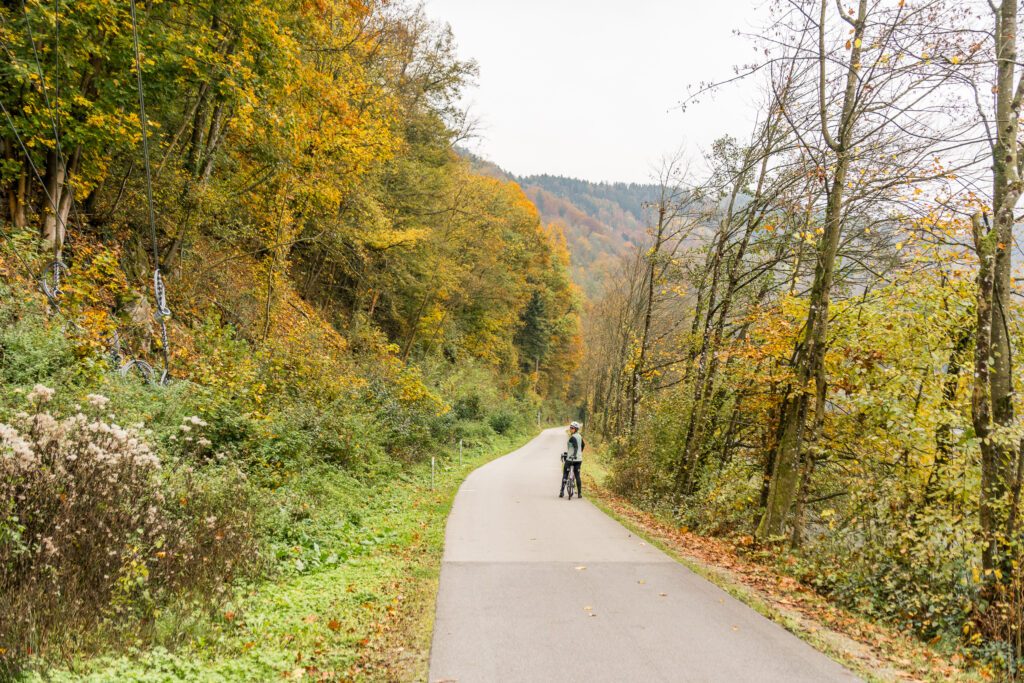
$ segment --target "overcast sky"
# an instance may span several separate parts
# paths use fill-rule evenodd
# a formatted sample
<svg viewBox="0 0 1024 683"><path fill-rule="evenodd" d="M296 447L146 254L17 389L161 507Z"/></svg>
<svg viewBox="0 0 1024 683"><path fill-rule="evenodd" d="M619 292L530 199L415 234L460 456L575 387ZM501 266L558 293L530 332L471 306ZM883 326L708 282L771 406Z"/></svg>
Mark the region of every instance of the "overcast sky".
<svg viewBox="0 0 1024 683"><path fill-rule="evenodd" d="M750 41L733 35L733 29L750 30L757 22L759 0L525 0L512 3L482 0L426 0L426 11L433 19L451 24L462 58L474 58L480 66L479 84L468 92L464 102L480 121L479 138L469 145L472 150L516 174L552 173L599 181L649 182L659 159L682 145L694 158L721 134L744 135L752 117L753 85L732 86L700 104L681 112L677 104L687 96L687 86L731 76L733 65L753 61L755 54Z"/></svg>

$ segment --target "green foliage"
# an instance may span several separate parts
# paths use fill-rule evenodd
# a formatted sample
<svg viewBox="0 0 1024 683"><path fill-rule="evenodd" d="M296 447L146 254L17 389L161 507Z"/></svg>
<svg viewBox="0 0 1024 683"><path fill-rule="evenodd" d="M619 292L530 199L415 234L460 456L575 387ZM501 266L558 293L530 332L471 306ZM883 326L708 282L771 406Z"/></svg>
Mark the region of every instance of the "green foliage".
<svg viewBox="0 0 1024 683"><path fill-rule="evenodd" d="M26 302L19 302L14 298L18 295L8 286L0 283L0 296L6 303L0 310L0 386L10 387L30 385L57 377L69 381L83 371L63 330L59 319L45 325L39 311Z"/></svg>
<svg viewBox="0 0 1024 683"><path fill-rule="evenodd" d="M237 509L241 538L257 547L260 563L193 554L210 561L167 579L149 565L155 550L143 542L111 578L129 587L94 590L94 617L46 625L47 646L32 667L99 653L128 653L158 670L188 676L197 670L174 651L185 644L200 648L227 628L210 614L275 580L295 582L286 597L309 600L313 586L413 542L415 513L396 507L386 514L370 503L431 457L450 458L460 440L468 458L525 428L542 397L562 395L579 355L579 296L569 278L569 255L559 230L546 228L518 186L477 175L451 150L464 117L456 105L477 67L458 58L452 33L411 3L329 1L310 5L279 2L140 3L138 21L160 257L173 316L169 324L169 386L161 387L113 374L106 341L117 331L126 356L161 364L165 348L152 319L147 207L129 12L126 3L92 0L60 14L61 48L57 55L55 5L28 0L26 20L17 6L0 7L0 33L10 54L0 69L6 89L0 94L46 183L60 185L65 207L73 187L76 202L63 254L70 268L61 314L47 318L32 275L5 278L0 288L0 421L10 420L35 382L60 388L52 409L72 415L91 393L106 396L105 420L138 427L166 467L151 477L152 488L140 503L155 497L185 544L201 538L208 520ZM54 252L38 240L58 237L44 191L8 131L0 180L8 192L4 240L39 272ZM0 516L0 535L11 549L31 548L33 533L18 501ZM277 653L223 673L251 678L277 677L294 654ZM52 177L61 166L46 101L51 94L68 176L64 184ZM271 631L294 613L264 609ZM198 603L184 578L212 595ZM350 596L334 591L334 604L354 609ZM356 659L354 642L347 642L343 668ZM5 272L14 272L14 254L0 256ZM85 551L81 567L106 565ZM345 611L338 621L366 625ZM29 655L19 640L15 660ZM407 511L400 524L386 518Z"/></svg>
<svg viewBox="0 0 1024 683"><path fill-rule="evenodd" d="M43 673L27 672L22 679L59 681L186 680L217 681L260 680L292 675L298 667L308 676L329 672L339 678L406 680L420 679L426 671L392 672L373 668L364 660L368 644L375 646L388 633L378 631L378 625L389 624L395 609L412 611L424 625L412 633L405 632L390 646L425 652L429 647L431 610L444 539L445 520L456 491L464 476L488 459L512 449L512 439L490 439L466 450L461 469L455 452L449 452L437 467L435 491L430 489L430 465L386 472L361 482L337 467L315 466L296 472L282 487L265 495L260 526L274 557L275 579L240 586L236 595L213 614L186 603L160 613L149 644L131 644L123 654L115 652L74 663L74 670L50 669ZM296 662L297 652L303 652L303 661Z"/></svg>
<svg viewBox="0 0 1024 683"><path fill-rule="evenodd" d="M87 394L101 393L110 400L102 411L121 424L142 424L165 464L145 494L132 499L144 507L154 496L166 502L165 520L176 527L175 541L155 549L136 542L138 553L123 572L107 572L112 579L129 581L124 590L108 587L93 607L105 617L100 628L85 628L81 619L48 623L48 644L31 666L45 668L51 660L93 652L116 652L153 643L174 647L217 637L210 612L228 610L240 591L271 578L311 582L324 580L323 572L348 572L375 554L404 546L411 531L397 531L393 509L379 510L370 502L408 481L410 463L436 454L446 472L462 438L467 463L496 442L489 418L498 415L508 435L527 422L515 414L533 407L503 398L486 366L469 360L453 369L443 360L425 371L372 357L364 359L362 379L324 404L323 387L309 387L298 377L286 379L272 394L235 391L229 383L204 387L181 379L164 388L109 374L103 360L79 353L29 308L0 320L0 336L13 362L0 366L8 390L0 396L0 423L22 409L25 395L37 379L65 386L53 399L53 410L76 410ZM261 560L254 577L244 562L202 561L211 554L195 553L197 566L176 573L172 582L145 562L209 532L209 518L226 519L244 519L245 538L258 544ZM0 511L0 534L7 552L32 551L39 535L25 524L26 509L19 505ZM230 378L252 360L247 342L219 333L203 337L211 354L221 358ZM138 661L185 672L194 668L159 649L138 654ZM264 671L282 664L269 662L226 665L225 671ZM200 605L191 597L202 586L217 588ZM18 603L17 612L30 615L43 604L28 603ZM462 419L447 408L448 400L464 406ZM391 571L386 562L374 560L372 572ZM413 513L404 529L419 528ZM0 647L10 651L9 632ZM354 644L347 661L354 661ZM75 566L89 566L85 558Z"/></svg>
<svg viewBox="0 0 1024 683"><path fill-rule="evenodd" d="M454 416L461 420L473 420L479 418L481 414L481 400L479 395L473 394L467 396L461 397L455 401L453 408Z"/></svg>
<svg viewBox="0 0 1024 683"><path fill-rule="evenodd" d="M936 636L956 637L960 635L978 597L979 582L974 565L975 544L959 520L940 508L931 508L911 517L885 510L834 534L824 534L821 543L810 548L804 558L806 574L802 578L822 592L870 617L907 625L922 637L930 639Z"/></svg>
<svg viewBox="0 0 1024 683"><path fill-rule="evenodd" d="M515 422L514 416L504 412L500 412L490 416L489 423L492 429L498 434L504 434L512 428Z"/></svg>

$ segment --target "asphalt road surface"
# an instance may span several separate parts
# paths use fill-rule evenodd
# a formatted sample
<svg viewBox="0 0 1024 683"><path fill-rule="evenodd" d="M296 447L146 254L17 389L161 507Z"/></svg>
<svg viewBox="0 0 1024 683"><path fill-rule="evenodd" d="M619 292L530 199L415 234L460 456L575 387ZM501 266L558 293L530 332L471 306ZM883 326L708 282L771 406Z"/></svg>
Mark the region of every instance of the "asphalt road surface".
<svg viewBox="0 0 1024 683"><path fill-rule="evenodd" d="M637 537L586 500L559 500L560 456L568 438L564 429L547 430L522 448L474 471L461 486L448 521L431 653L429 681L469 683L484 681L664 681L735 682L739 681L818 682L859 680L852 673Z"/></svg>

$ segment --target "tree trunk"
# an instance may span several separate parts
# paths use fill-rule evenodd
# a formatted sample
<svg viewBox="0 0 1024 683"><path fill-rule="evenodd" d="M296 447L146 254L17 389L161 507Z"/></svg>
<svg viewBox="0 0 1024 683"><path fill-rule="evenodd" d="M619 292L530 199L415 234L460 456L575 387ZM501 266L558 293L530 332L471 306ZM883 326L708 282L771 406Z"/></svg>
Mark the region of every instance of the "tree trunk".
<svg viewBox="0 0 1024 683"><path fill-rule="evenodd" d="M62 219L60 207L67 169L55 150L50 150L47 154L46 172L44 190L42 201L42 211L43 219L40 225L40 237L47 243L59 251L63 244L66 226Z"/></svg>
<svg viewBox="0 0 1024 683"><path fill-rule="evenodd" d="M735 179L726 216L722 224L712 267L712 280L707 302L708 310L704 325L704 332L693 382L693 405L691 406L683 452L683 462L687 463L682 489L686 493L692 493L697 465L697 448L703 437L705 425L714 420L705 420L705 413L713 393L720 359L715 351L721 347L725 327L738 286L747 249L754 232L760 223L759 211L768 171L768 161L772 155L775 129L770 119L764 129L766 135L764 148L760 150L760 164L756 188L750 202L741 213L744 218L744 233L726 270L726 290L718 302L718 289L725 249L731 235L735 202L742 188L746 187L747 176L757 161L754 147L748 148L739 173Z"/></svg>
<svg viewBox="0 0 1024 683"><path fill-rule="evenodd" d="M796 372L781 418L782 430L775 457L766 509L758 528L757 537L766 539L783 536L797 492L802 449L810 400L811 383L823 380L829 316L829 309L835 262L842 226L843 196L850 159L849 145L855 116L854 111L863 38L867 15L867 0L860 0L846 75L846 85L836 140L829 132L825 88L825 68L826 59L824 39L827 0L822 0L819 27L819 105L823 138L836 155L834 174L829 185L828 177L824 179L827 199L823 237L818 246L814 280L810 294L808 315L805 324L805 338L798 346L794 361Z"/></svg>
<svg viewBox="0 0 1024 683"><path fill-rule="evenodd" d="M208 93L206 88L201 88L200 94L193 120L192 132L188 155L188 170L193 176L198 174L201 155L202 152L208 105Z"/></svg>
<svg viewBox="0 0 1024 683"><path fill-rule="evenodd" d="M207 141L203 164L200 175L204 181L208 180L212 172L216 158L225 130L223 124L224 112L225 108L222 102L216 108L212 120L208 136Z"/></svg>
<svg viewBox="0 0 1024 683"><path fill-rule="evenodd" d="M27 185L27 161L21 161L21 170L16 179L8 187L8 214L13 225L17 228L24 228L27 223L25 209L25 197ZM9 138L4 138L4 156L8 159L17 159L18 155L15 149L13 141Z"/></svg>
<svg viewBox="0 0 1024 683"><path fill-rule="evenodd" d="M1024 77L1015 83L1017 55L1017 0L1003 0L996 16L995 42L997 62L997 87L995 93L995 139L992 150L993 164L993 228L989 234L975 239L981 261L994 256L991 273L984 272L988 266L982 263L982 273L991 279L991 311L988 329L983 329L979 322L978 336L989 335L991 360L989 379L992 440L982 446L982 486L980 494L980 520L984 539L983 566L986 570L1010 563L1005 551L1005 535L1015 527L1014 509L1009 499L1016 477L1018 454L1014 444L999 435L1012 426L1014 416L1011 342L1008 327L1011 303L1011 248L1013 243L1014 211L1024 188L1021 178L1021 164L1024 159L1019 153L1018 132ZM982 296L987 294L979 284L979 310ZM976 235L981 231L976 224Z"/></svg>
<svg viewBox="0 0 1024 683"><path fill-rule="evenodd" d="M646 362L647 346L652 317L656 272L657 258L663 243L666 227L666 210L663 187L662 200L659 205L657 229L655 242L650 252L648 266L646 270L647 290L644 303L644 316L637 359L634 364L632 370L630 393L630 421L629 426L631 433L635 430L641 397L641 385L644 368Z"/></svg>
<svg viewBox="0 0 1024 683"><path fill-rule="evenodd" d="M994 257L997 235L996 230L986 230L982 223L982 217L976 214L972 219L974 242L979 258L979 273L977 278L976 329L974 364L974 379L971 401L972 420L976 436L979 440L982 459L982 469L979 517L985 540L983 552L983 564L986 569L992 569L995 555L992 534L996 519L991 492L995 469L993 465L995 456L991 442L990 371L994 276Z"/></svg>

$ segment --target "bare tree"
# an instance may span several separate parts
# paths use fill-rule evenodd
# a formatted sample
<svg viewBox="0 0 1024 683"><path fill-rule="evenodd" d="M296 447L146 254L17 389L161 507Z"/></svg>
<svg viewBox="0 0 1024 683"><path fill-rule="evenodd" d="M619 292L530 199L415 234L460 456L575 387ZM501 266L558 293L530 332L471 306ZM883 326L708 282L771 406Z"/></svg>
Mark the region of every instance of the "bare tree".
<svg viewBox="0 0 1024 683"><path fill-rule="evenodd" d="M949 10L942 0L892 6L860 0L854 9L824 0L789 0L779 5L780 18L774 29L780 55L797 63L792 76L774 86L802 93L800 108L782 108L821 184L824 199L806 322L793 354L793 379L783 403L765 511L757 532L762 539L782 536L799 493L801 473L809 476L804 445L809 417L822 412L826 396L825 356L828 348L829 309L835 278L836 257L854 197L879 203L897 187L929 179L931 157L950 135L950 123L936 104L937 90L950 81L947 73L931 67L927 56L943 38L935 23L935 15Z"/></svg>
<svg viewBox="0 0 1024 683"><path fill-rule="evenodd" d="M650 350L652 319L659 299L658 288L665 284L665 276L681 246L696 224L693 215L687 212L692 202L692 195L684 188L685 170L683 163L683 154L681 150L663 160L659 173L659 199L652 205L656 218L651 230L653 241L642 257L645 266L643 275L642 318L634 358L630 372L629 399L629 427L632 431L636 426Z"/></svg>

